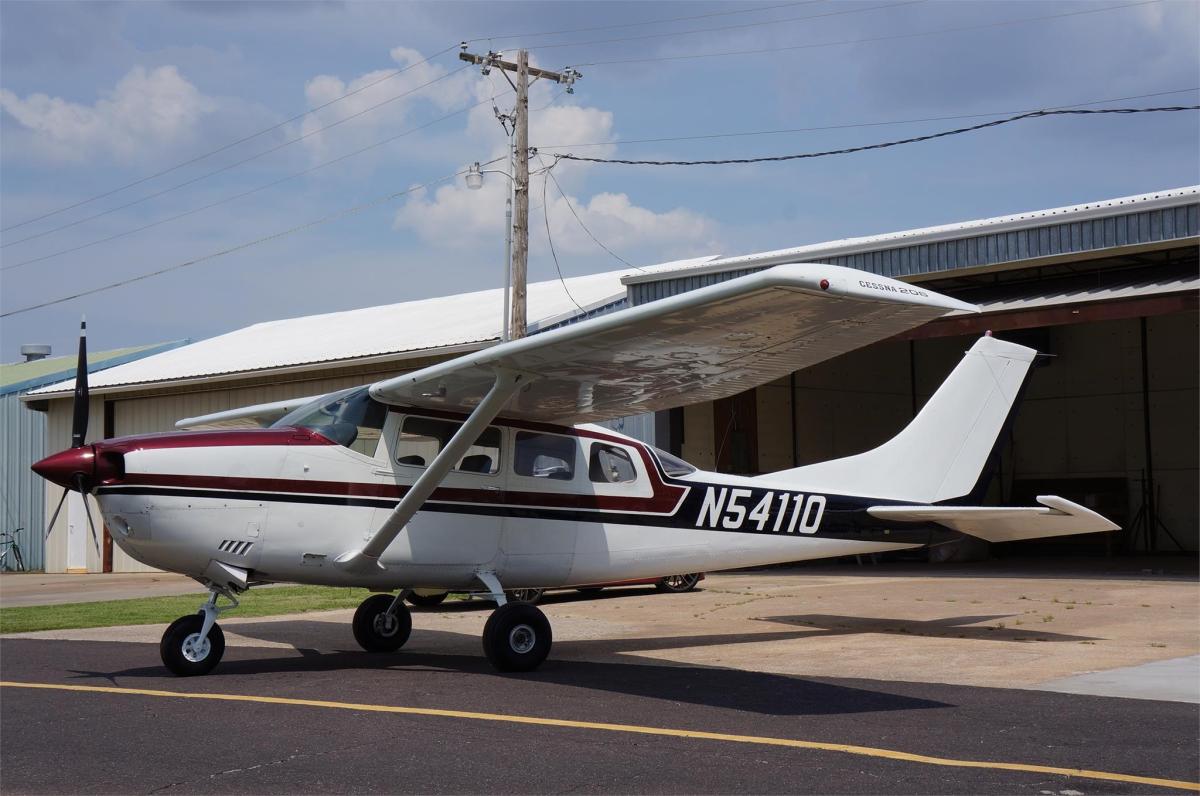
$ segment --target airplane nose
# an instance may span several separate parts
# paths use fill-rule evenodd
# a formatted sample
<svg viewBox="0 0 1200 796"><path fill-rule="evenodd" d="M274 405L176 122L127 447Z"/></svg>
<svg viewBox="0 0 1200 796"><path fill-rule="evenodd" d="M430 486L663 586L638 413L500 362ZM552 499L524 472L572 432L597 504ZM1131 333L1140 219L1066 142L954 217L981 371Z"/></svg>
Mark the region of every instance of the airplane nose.
<svg viewBox="0 0 1200 796"><path fill-rule="evenodd" d="M78 488L78 480L81 475L89 482L92 478L95 468L95 451L91 445L64 450L51 455L33 464L31 469L44 478L64 488L73 489Z"/></svg>
<svg viewBox="0 0 1200 796"><path fill-rule="evenodd" d="M31 469L44 478L67 489L79 489L81 476L84 489L89 490L98 484L115 482L124 478L124 457L120 450L105 450L101 444L93 444L64 450L47 457L33 464Z"/></svg>

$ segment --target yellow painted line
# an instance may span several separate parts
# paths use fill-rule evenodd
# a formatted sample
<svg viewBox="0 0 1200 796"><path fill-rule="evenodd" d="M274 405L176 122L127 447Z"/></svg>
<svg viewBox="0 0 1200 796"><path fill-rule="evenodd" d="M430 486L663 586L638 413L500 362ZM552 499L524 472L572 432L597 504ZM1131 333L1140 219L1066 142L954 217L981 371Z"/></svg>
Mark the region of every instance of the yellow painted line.
<svg viewBox="0 0 1200 796"><path fill-rule="evenodd" d="M452 718L683 738L827 751L939 766L1001 770L1066 776L1163 787L1200 792L1200 783L1092 770L1018 763L978 761L936 757L880 748L834 743L771 737L730 734L679 729L467 711L234 694L202 693L130 688L46 683L0 681L0 687L144 696L217 701L258 703L370 712Z"/></svg>

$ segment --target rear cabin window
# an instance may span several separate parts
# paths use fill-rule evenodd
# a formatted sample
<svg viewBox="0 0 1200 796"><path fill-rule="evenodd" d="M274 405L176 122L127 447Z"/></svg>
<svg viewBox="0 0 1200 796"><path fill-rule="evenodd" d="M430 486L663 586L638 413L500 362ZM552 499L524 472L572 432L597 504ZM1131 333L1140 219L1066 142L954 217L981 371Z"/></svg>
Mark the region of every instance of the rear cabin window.
<svg viewBox="0 0 1200 796"><path fill-rule="evenodd" d="M514 469L517 475L558 480L570 480L574 478L578 446L575 438L560 435L521 431L516 434Z"/></svg>
<svg viewBox="0 0 1200 796"><path fill-rule="evenodd" d="M453 421L413 416L404 417L394 451L397 464L423 467L431 463L462 425ZM462 472L491 475L498 472L500 467L501 433L497 427L488 427L479 436L453 469Z"/></svg>
<svg viewBox="0 0 1200 796"><path fill-rule="evenodd" d="M629 452L624 449L601 443L593 443L589 463L589 477L592 482L601 483L627 483L635 481L637 477L637 472Z"/></svg>
<svg viewBox="0 0 1200 796"><path fill-rule="evenodd" d="M336 392L325 396L295 410L274 423L271 427L292 427L309 429L337 443L369 457L376 455L383 426L387 416L387 407L371 398L367 386Z"/></svg>

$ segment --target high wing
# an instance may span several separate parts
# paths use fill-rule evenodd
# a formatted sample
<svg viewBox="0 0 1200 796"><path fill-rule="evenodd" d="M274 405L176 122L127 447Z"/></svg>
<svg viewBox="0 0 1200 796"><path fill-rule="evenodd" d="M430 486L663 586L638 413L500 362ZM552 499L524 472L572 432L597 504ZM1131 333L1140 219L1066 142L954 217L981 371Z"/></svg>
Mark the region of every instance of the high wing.
<svg viewBox="0 0 1200 796"><path fill-rule="evenodd" d="M801 263L780 266L496 346L372 385L371 395L384 403L470 412L485 398L501 371L521 374L524 384L500 411L503 416L568 425L666 409L730 396L804 368L905 331L953 311L979 311L973 305L891 279L835 265Z"/></svg>
<svg viewBox="0 0 1200 796"><path fill-rule="evenodd" d="M867 508L868 513L879 519L908 522L934 522L990 542L1001 542L1076 534L1120 530L1119 526L1087 508L1057 496L1037 496L1040 507L1000 508L944 505L930 506L879 506Z"/></svg>
<svg viewBox="0 0 1200 796"><path fill-rule="evenodd" d="M317 395L291 399L242 407L179 420L174 425L179 429L193 429L199 427L241 426L243 420L251 420L262 426L269 425L294 410L321 397Z"/></svg>

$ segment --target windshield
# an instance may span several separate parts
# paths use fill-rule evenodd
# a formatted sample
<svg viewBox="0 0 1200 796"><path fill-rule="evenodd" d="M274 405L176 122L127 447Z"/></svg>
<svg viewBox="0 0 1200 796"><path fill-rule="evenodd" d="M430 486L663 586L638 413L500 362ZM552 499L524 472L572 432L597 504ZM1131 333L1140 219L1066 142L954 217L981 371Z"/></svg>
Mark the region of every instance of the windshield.
<svg viewBox="0 0 1200 796"><path fill-rule="evenodd" d="M369 456L375 456L388 408L370 397L367 385L326 395L295 410L273 423L271 427L286 427L307 428L339 444Z"/></svg>
<svg viewBox="0 0 1200 796"><path fill-rule="evenodd" d="M685 476L690 474L696 472L696 468L679 458L658 448L653 449L664 471L668 476L677 477Z"/></svg>

